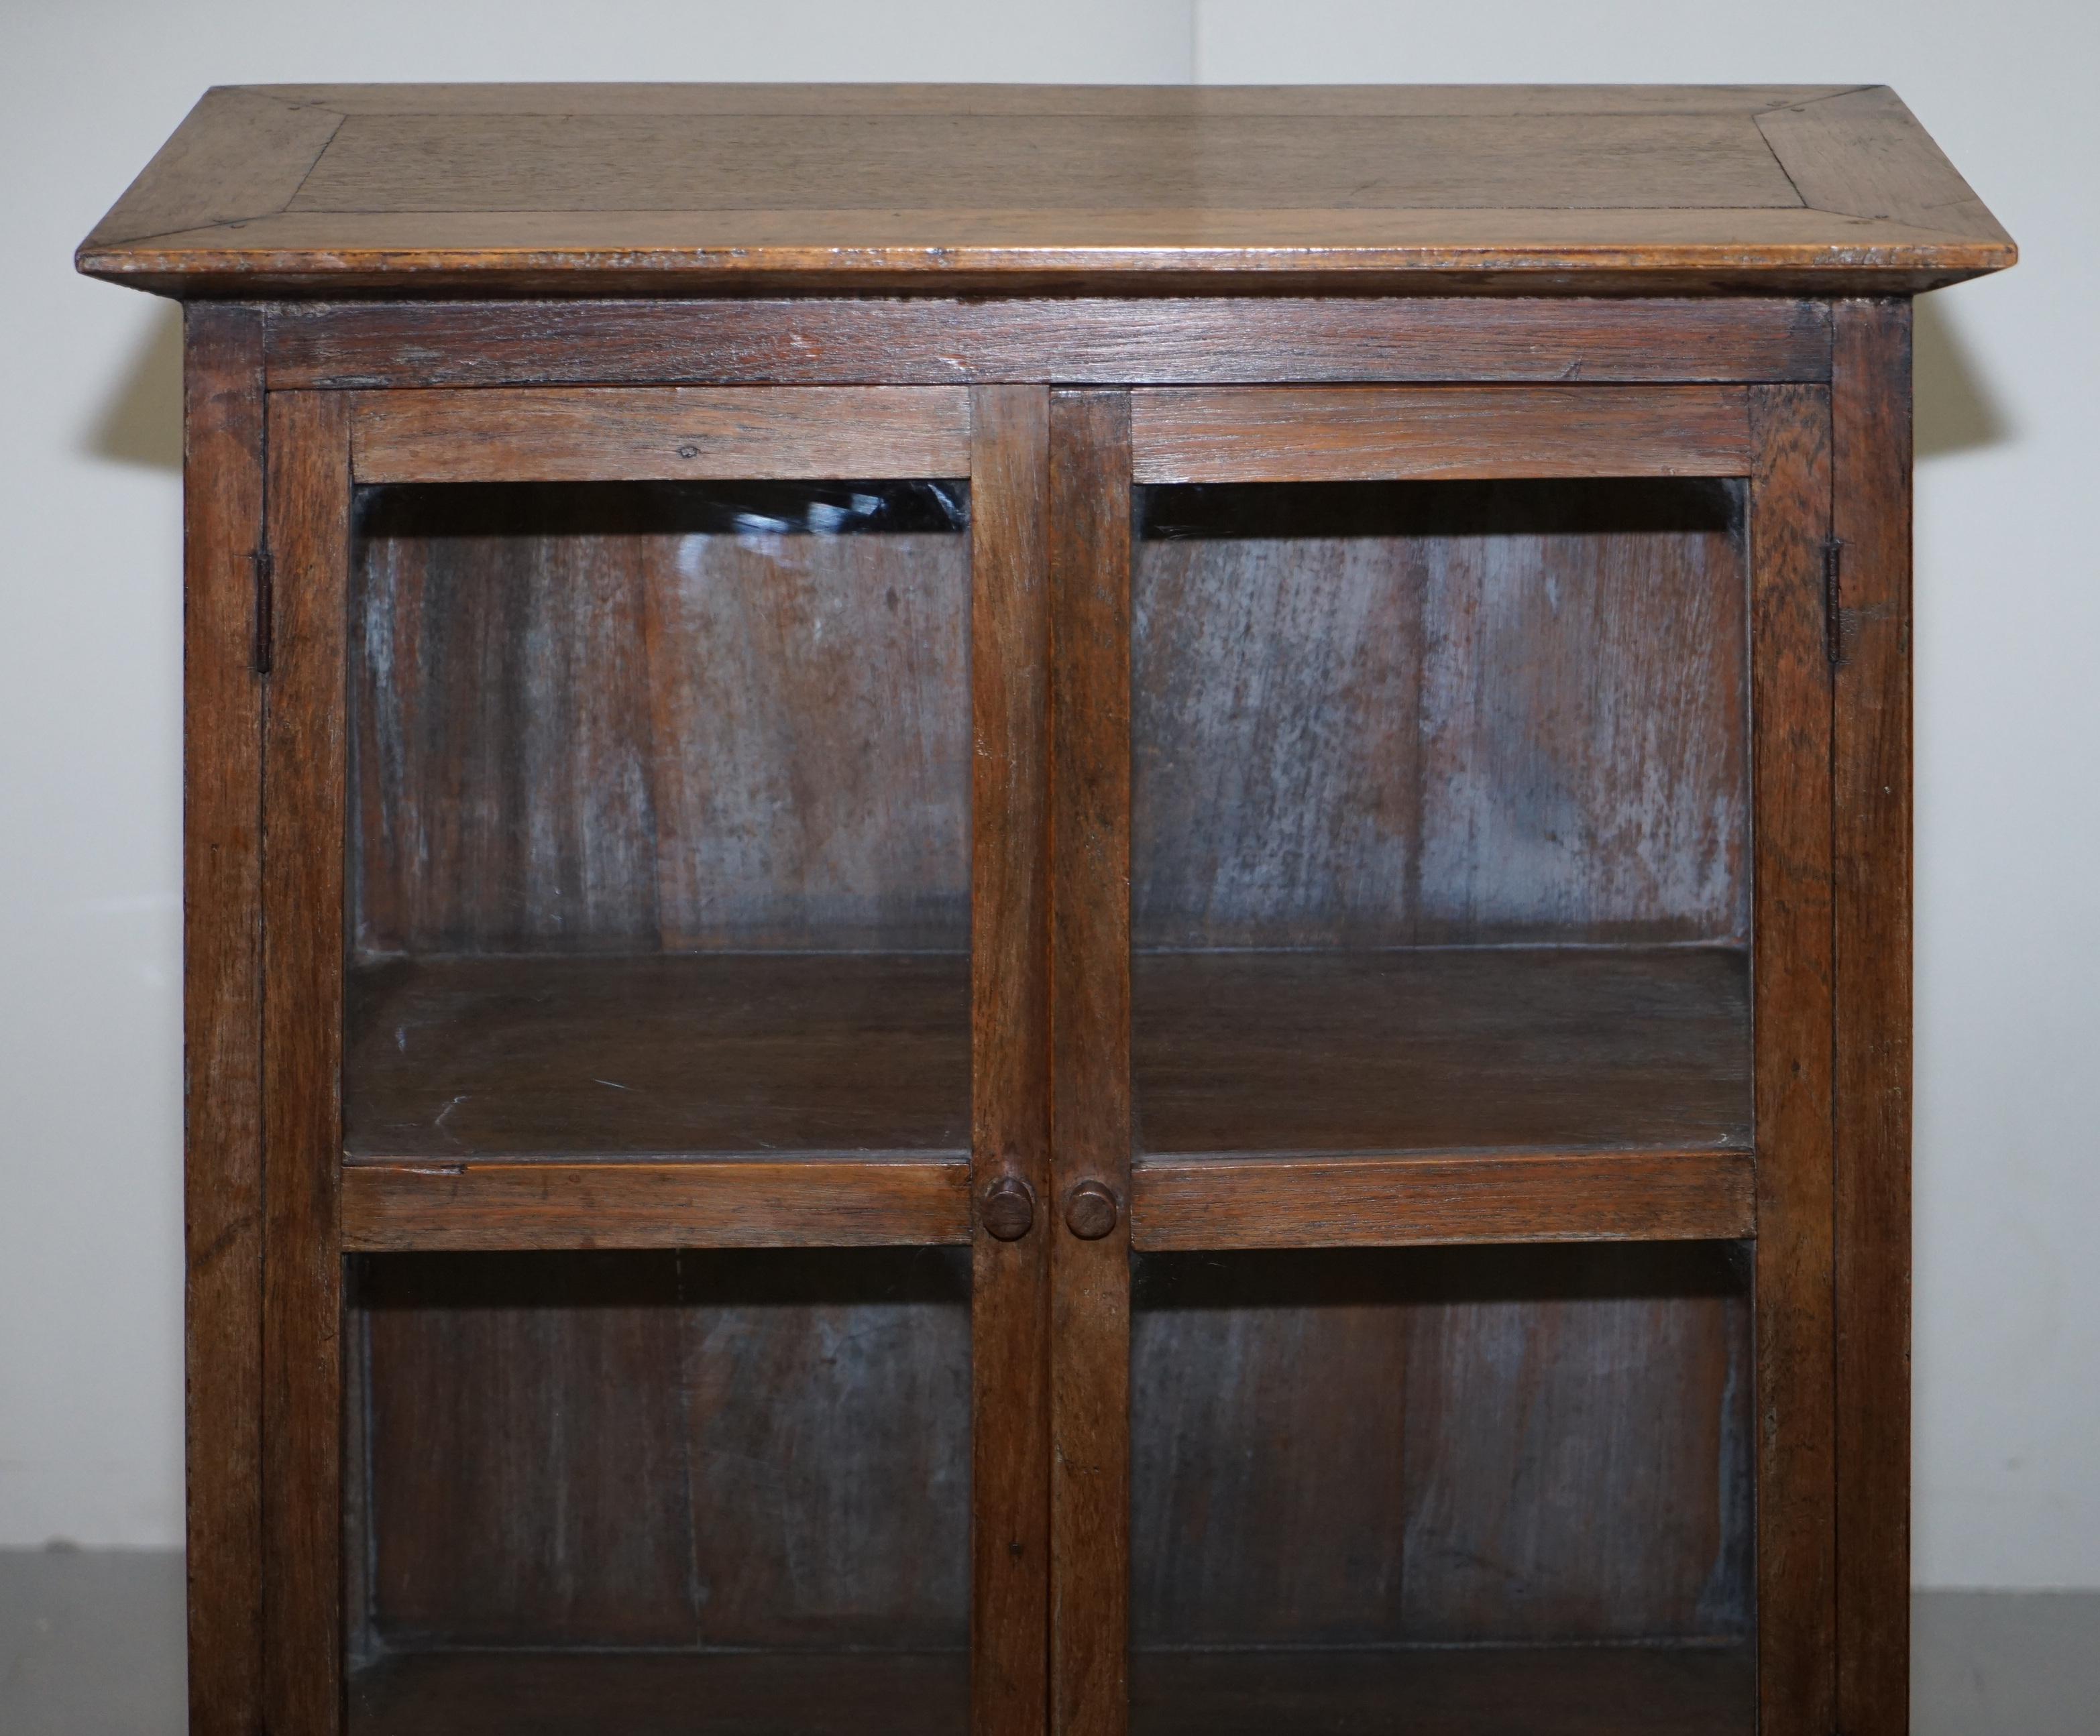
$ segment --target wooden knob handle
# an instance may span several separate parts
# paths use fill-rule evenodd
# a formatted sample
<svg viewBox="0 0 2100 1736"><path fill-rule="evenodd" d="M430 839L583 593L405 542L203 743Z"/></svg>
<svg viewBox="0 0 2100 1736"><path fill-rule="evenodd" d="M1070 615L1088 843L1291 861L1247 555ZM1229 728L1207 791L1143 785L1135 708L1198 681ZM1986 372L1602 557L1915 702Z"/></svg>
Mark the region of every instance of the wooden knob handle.
<svg viewBox="0 0 2100 1736"><path fill-rule="evenodd" d="M1033 1225L1035 1205L1033 1193L1025 1181L1011 1175L995 1179L986 1190L981 1201L980 1216L985 1230L995 1239L1004 1241L1016 1241L1026 1235Z"/></svg>
<svg viewBox="0 0 2100 1736"><path fill-rule="evenodd" d="M1105 1237L1114 1229L1118 1218L1118 1205L1114 1193L1100 1181L1087 1180L1076 1183L1065 1195L1065 1220L1072 1233L1081 1239L1092 1240Z"/></svg>

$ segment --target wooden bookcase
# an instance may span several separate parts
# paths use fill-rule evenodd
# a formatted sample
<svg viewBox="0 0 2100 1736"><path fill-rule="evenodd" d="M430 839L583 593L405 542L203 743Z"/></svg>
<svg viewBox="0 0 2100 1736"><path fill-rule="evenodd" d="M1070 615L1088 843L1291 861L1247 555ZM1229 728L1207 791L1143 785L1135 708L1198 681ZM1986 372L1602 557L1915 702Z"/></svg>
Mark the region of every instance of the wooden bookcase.
<svg viewBox="0 0 2100 1736"><path fill-rule="evenodd" d="M2011 243L1886 89L488 86L217 89L81 249L82 271L186 299L187 1089L192 1725L198 1733L1892 1733L1907 1724L1910 297L2013 262Z"/></svg>

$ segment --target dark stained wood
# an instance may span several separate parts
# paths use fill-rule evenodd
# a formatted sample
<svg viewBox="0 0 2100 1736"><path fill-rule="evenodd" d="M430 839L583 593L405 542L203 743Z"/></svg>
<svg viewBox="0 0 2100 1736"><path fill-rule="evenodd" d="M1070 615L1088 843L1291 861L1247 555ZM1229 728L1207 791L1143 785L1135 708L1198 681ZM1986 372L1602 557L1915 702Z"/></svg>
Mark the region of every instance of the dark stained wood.
<svg viewBox="0 0 2100 1736"><path fill-rule="evenodd" d="M1747 605L1740 487L1708 480L1169 487L1141 491L1133 644L1134 923L1140 947L1371 947L1415 944L1736 941L1748 932Z"/></svg>
<svg viewBox="0 0 2100 1736"><path fill-rule="evenodd" d="M1147 1255L1137 1262L1133 1333L1134 1628L1137 1648L1355 1646L1746 1637L1750 1616L1750 1331L1746 1258L1734 1248L1690 1245Z"/></svg>
<svg viewBox="0 0 2100 1736"><path fill-rule="evenodd" d="M267 711L263 812L264 1152L263 1532L266 1725L274 1736L326 1736L338 1729L342 1668L341 1266L338 1238L346 812L345 630L351 491L346 404L331 394L272 394L268 414L268 527L276 579L275 650Z"/></svg>
<svg viewBox="0 0 2100 1736"><path fill-rule="evenodd" d="M1904 302L1839 303L1832 401L1834 530L1841 542L1842 661L1836 672L1833 750L1836 1141L1838 1707L1839 1727L1866 1736L1904 1736L1908 1700L1910 1467L1911 689L1909 674L1911 543L1911 308Z"/></svg>
<svg viewBox="0 0 2100 1736"><path fill-rule="evenodd" d="M960 387L867 387L849 388L655 388L588 391L516 389L492 393L439 390L358 394L352 414L353 471L360 482L642 480L764 477L770 479L945 477L967 474L970 452L968 394Z"/></svg>
<svg viewBox="0 0 2100 1736"><path fill-rule="evenodd" d="M368 1160L346 1166L342 1182L342 1246L354 1251L859 1246L960 1243L969 1235L968 1169L961 1157L713 1160L655 1163L627 1160L446 1162L428 1159Z"/></svg>
<svg viewBox="0 0 2100 1736"><path fill-rule="evenodd" d="M1745 474L1749 449L1746 397L1740 387L1680 386L1358 389L1220 388L1134 391L1132 399L1134 477L1140 483L1351 481L1546 477L1730 476Z"/></svg>
<svg viewBox="0 0 2100 1736"><path fill-rule="evenodd" d="M972 1175L979 1203L972 1278L972 1726L977 1736L1034 1736L1042 1729L1047 1694L1051 1456L1048 1402L1049 1216L1037 1208L1050 1191L1048 822L1050 595L1048 576L1049 403L1039 387L1004 386L977 389L972 401L972 677L973 719L972 920Z"/></svg>
<svg viewBox="0 0 2100 1736"><path fill-rule="evenodd" d="M1196 1157L1139 1159L1132 1174L1132 1242L1140 1249L1425 1245L1476 1242L1541 1242L1747 1237L1754 1232L1754 1168L1748 1152L1671 1152L1630 1154L1561 1153L1437 1157Z"/></svg>
<svg viewBox="0 0 2100 1736"><path fill-rule="evenodd" d="M372 1622L382 1652L478 1645L951 1650L963 1652L968 1583L968 1268L960 1250L860 1249L824 1252L392 1257L363 1262L362 1301L371 1334Z"/></svg>
<svg viewBox="0 0 2100 1736"><path fill-rule="evenodd" d="M1035 1225L1035 1192L1027 1183L1013 1175L999 1176L978 1194L978 1220L985 1232L995 1240L1010 1243L1026 1236Z"/></svg>
<svg viewBox="0 0 2100 1736"><path fill-rule="evenodd" d="M742 1736L752 1730L790 1729L802 1736L958 1736L968 1728L968 1682L965 1654L793 1653L692 1654L505 1650L407 1654L386 1658L352 1680L349 1727L354 1736L447 1736L468 1728L500 1729L511 1736L584 1736L607 1730L689 1732L690 1736Z"/></svg>
<svg viewBox="0 0 2100 1736"><path fill-rule="evenodd" d="M1151 1154L1622 1150L1747 1150L1749 1143L1750 1019L1744 954L1731 948L1511 948L1139 954L1135 966L1132 1055L1138 1151Z"/></svg>
<svg viewBox="0 0 2100 1736"><path fill-rule="evenodd" d="M262 1253L261 815L262 684L254 671L256 557L263 543L262 316L256 308L198 305L185 317L184 556L184 1194L187 1267L186 1407L190 1728L199 1736L246 1736L260 1725L262 1659Z"/></svg>
<svg viewBox="0 0 2100 1736"><path fill-rule="evenodd" d="M1405 1457L1409 1480L1402 1619L1408 1635L1460 1644L1480 1637L1543 1640L1745 1637L1753 1611L1753 1346L1745 1259L1714 1245L1621 1245L1615 1248L1480 1250L1470 1271L1457 1254L1410 1320Z"/></svg>
<svg viewBox="0 0 2100 1736"><path fill-rule="evenodd" d="M933 484L747 484L383 488L362 502L353 665L357 723L357 944L363 953L902 949L961 951L968 945L970 811L969 556L958 491Z"/></svg>
<svg viewBox="0 0 2100 1736"><path fill-rule="evenodd" d="M362 1537L374 1650L500 1643L689 1644L694 1624L690 1587L695 1544L681 1394L683 1332L676 1258L598 1255L412 1257L358 1262L358 1320L368 1337L368 1364L360 1397L366 1437L367 1513Z"/></svg>
<svg viewBox="0 0 2100 1736"><path fill-rule="evenodd" d="M363 86L220 92L78 252L82 270L171 293L282 295L495 290L533 294L827 289L970 293L1054 284L1124 291L1297 280L1376 293L1432 287L1576 292L1799 287L1902 293L2010 264L2013 247L1973 197L1934 198L1958 178L1893 95L1824 86L1655 96L1605 86L1541 96L1514 86L1357 94L1337 99L1251 91L1198 104L1181 90L1012 97L999 86L869 86L848 107L827 91L748 92L727 109L641 90L483 90L463 104Z"/></svg>
<svg viewBox="0 0 2100 1736"><path fill-rule="evenodd" d="M1754 393L1753 416L1759 448L1751 502L1755 873L1752 978L1756 1000L1758 1531L1759 1699L1762 1736L1820 1736L1834 1727L1833 1293L1832 1104L1831 689L1825 639L1824 550L1830 524L1830 399L1822 388L1766 387Z"/></svg>
<svg viewBox="0 0 2100 1736"><path fill-rule="evenodd" d="M1065 1192L1063 1203L1064 1220L1071 1234L1083 1240L1096 1240L1112 1234L1120 1220L1120 1201L1105 1183L1088 1179L1074 1183Z"/></svg>
<svg viewBox="0 0 2100 1736"><path fill-rule="evenodd" d="M1075 1184L1091 1180L1127 1203L1132 1146L1130 923L1131 518L1128 397L1121 393L1060 391L1051 396L1049 579L1052 588L1052 1040L1053 1190L1061 1202ZM1052 1455L1049 1728L1055 1736L1118 1736L1127 1724L1130 1556L1130 1295L1128 1212L1109 1235L1085 1240L1063 1226L1061 1209L1052 1236L1051 1428Z"/></svg>
<svg viewBox="0 0 2100 1736"><path fill-rule="evenodd" d="M271 310L266 354L272 389L652 383L893 384L1012 381L1159 385L1315 381L1500 382L1827 380L1830 367L1828 303L1770 297L1695 301L1657 297L1615 303L1534 297L1305 298L1118 301L773 300L282 304Z"/></svg>
<svg viewBox="0 0 2100 1736"><path fill-rule="evenodd" d="M451 1160L695 1153L758 1157L884 1152L966 1154L970 1139L969 964L961 954L722 954L632 957L469 957L399 959L356 970L349 983L346 1085L342 1148L353 1157Z"/></svg>
<svg viewBox="0 0 2100 1736"><path fill-rule="evenodd" d="M1142 1736L1272 1736L1278 1731L1317 1731L1367 1735L1404 1727L1409 1736L1750 1736L1757 1726L1748 1647L1640 1646L1604 1647L1502 1646L1368 1650L1140 1654L1135 1666L1132 1727ZM1405 1708L1405 1726L1393 1723L1396 1708Z"/></svg>
<svg viewBox="0 0 2100 1736"><path fill-rule="evenodd" d="M1273 1736L1278 1730L1365 1732L1388 1729L1396 1706L1408 1708L1410 1736L1748 1736L1755 1727L1747 1647L1638 1646L1140 1654L1136 1662L1136 1727L1149 1736ZM783 1725L808 1736L921 1736L966 1728L962 1659L937 1654L645 1655L506 1650L389 1657L353 1681L351 1728L356 1736L438 1736L487 1718L518 1736L580 1736L593 1729L676 1728L700 1736Z"/></svg>

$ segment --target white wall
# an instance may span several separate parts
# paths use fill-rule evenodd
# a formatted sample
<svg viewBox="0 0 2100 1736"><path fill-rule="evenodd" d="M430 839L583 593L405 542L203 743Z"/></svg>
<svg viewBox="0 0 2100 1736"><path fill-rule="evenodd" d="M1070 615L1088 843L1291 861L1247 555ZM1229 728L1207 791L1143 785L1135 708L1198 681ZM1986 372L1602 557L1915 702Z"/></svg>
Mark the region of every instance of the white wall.
<svg viewBox="0 0 2100 1736"><path fill-rule="evenodd" d="M1902 92L2024 246L2017 271L1929 300L1920 323L1917 1575L1928 1585L2100 1586L2100 1262L2085 1256L2100 1202L2079 1055L2100 1046L2094 849L2100 590L2080 508L2100 465L2095 339L2082 305L2100 279L2099 124L2081 86L2100 51L2100 24L2085 0L2004 0L1985 15L1951 0L1763 0L1753 8L1510 0L1377 4L1371 0L1062 0L1061 5L696 0L0 0L0 225L8 390L0 400L0 1544L170 1544L180 1540L178 355L175 321L162 303L71 275L69 251L208 83L271 80L762 77L1256 82L1515 80L1890 82Z"/></svg>

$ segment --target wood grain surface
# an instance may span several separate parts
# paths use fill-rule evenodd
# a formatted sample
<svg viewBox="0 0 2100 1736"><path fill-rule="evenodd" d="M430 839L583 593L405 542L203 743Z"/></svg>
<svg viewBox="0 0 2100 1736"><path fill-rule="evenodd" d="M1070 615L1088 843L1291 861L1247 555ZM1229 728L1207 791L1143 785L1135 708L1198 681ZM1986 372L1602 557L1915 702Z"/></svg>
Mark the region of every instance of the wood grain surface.
<svg viewBox="0 0 2100 1736"><path fill-rule="evenodd" d="M1136 1662L1132 1729L1140 1736L1266 1736L1280 1730L1373 1731L1388 1729L1393 1707L1406 1707L1408 1736L1621 1736L1631 1728L1647 1736L1750 1736L1757 1719L1746 1646L1525 1647L1512 1646L1391 1650L1141 1653Z"/></svg>
<svg viewBox="0 0 2100 1736"><path fill-rule="evenodd" d="M1830 364L1828 303L1775 296L1696 300L1652 297L1615 302L1533 297L1325 298L1268 294L1257 298L850 300L839 298L285 303L268 309L265 357L272 389L631 385L1035 382L1115 385L1336 381L1619 382L1828 380Z"/></svg>
<svg viewBox="0 0 2100 1736"><path fill-rule="evenodd" d="M1396 1646L1746 1638L1752 1610L1749 1261L1725 1244L1652 1244L1591 1247L1145 1254L1137 1262L1133 1310L1133 1600L1136 1649Z"/></svg>
<svg viewBox="0 0 2100 1736"><path fill-rule="evenodd" d="M346 802L346 570L351 495L346 403L331 394L272 394L268 414L268 527L278 601L265 734L263 913L266 1041L264 1046L263 1536L266 1728L283 1736L332 1736L338 1725L342 1666L341 1259L338 1193L341 1145Z"/></svg>
<svg viewBox="0 0 2100 1736"><path fill-rule="evenodd" d="M1148 1155L1224 1152L1333 1153L1401 1151L1746 1148L1749 1143L1750 1019L1744 954L1731 948L1546 947L1140 954L1135 963L1132 1050L1137 1149Z"/></svg>
<svg viewBox="0 0 2100 1736"><path fill-rule="evenodd" d="M360 482L474 482L770 478L774 480L942 477L967 474L970 455L968 394L959 387L867 387L834 388L652 388L585 391L514 389L492 393L436 390L360 393L353 401L353 469Z"/></svg>
<svg viewBox="0 0 2100 1736"><path fill-rule="evenodd" d="M357 944L361 953L899 948L963 952L968 947L971 738L968 506L951 484L730 484L382 488L362 497L353 654L356 735Z"/></svg>
<svg viewBox="0 0 2100 1736"><path fill-rule="evenodd" d="M351 977L342 1144L352 1157L433 1159L569 1157L689 1153L763 1157L803 1153L944 1152L963 1157L970 1140L970 968L965 954L718 954L627 957L461 957L394 960L358 969Z"/></svg>
<svg viewBox="0 0 2100 1736"><path fill-rule="evenodd" d="M961 1249L383 1256L360 1262L360 1316L369 1331L371 1628L382 1652L474 1646L907 1650L963 1651L968 1631L970 1510L969 1271Z"/></svg>
<svg viewBox="0 0 2100 1736"><path fill-rule="evenodd" d="M969 1237L969 1170L960 1155L915 1157L798 1157L779 1161L727 1158L673 1162L620 1160L453 1162L408 1158L355 1161L345 1166L341 1183L342 1239L346 1250L367 1252L885 1245L960 1243Z"/></svg>
<svg viewBox="0 0 2100 1736"><path fill-rule="evenodd" d="M972 1247L972 1727L977 1736L1040 1736L1048 1697L1051 1450L1048 1333L1052 1175L1050 1143L1049 811L1049 406L1047 391L1027 386L994 386L973 393L971 679L973 682L971 1185L978 1209ZM1033 1226L1016 1238L992 1233L982 1213L989 1190L999 1186L1024 1189Z"/></svg>
<svg viewBox="0 0 2100 1736"><path fill-rule="evenodd" d="M1824 554L1831 513L1830 400L1824 389L1773 386L1756 390L1752 413L1759 448L1751 504L1755 866L1752 967L1756 1005L1758 1544L1760 1731L1767 1736L1820 1736L1835 1721L1834 1334L1832 1090L1831 678L1825 633Z"/></svg>
<svg viewBox="0 0 2100 1736"><path fill-rule="evenodd" d="M1140 483L1277 482L1294 482L1547 477L1732 476L1745 474L1749 454L1748 403L1741 389L1688 386L1615 389L1498 386L1474 391L1462 388L1370 389L1215 388L1134 391L1132 399L1134 476Z"/></svg>
<svg viewBox="0 0 2100 1736"><path fill-rule="evenodd" d="M1130 958L1131 494L1127 394L1060 390L1051 394L1049 578L1052 588L1052 1169L1055 1199L1051 1278L1052 1556L1049 1726L1055 1736L1118 1736L1126 1728L1130 1597L1130 1319L1129 1212L1132 1110L1128 1055L1132 1025ZM1082 1238L1064 1220L1072 1190L1086 1183L1106 1190L1118 1210L1108 1234Z"/></svg>
<svg viewBox="0 0 2100 1736"><path fill-rule="evenodd" d="M1404 1704L1421 1736L1618 1736L1635 1716L1644 1736L1746 1736L1755 1727L1748 1648L1739 1646L1507 1647L1145 1654L1137 1658L1133 1726L1146 1736L1269 1736L1281 1729L1379 1729L1395 1704ZM493 1716L518 1736L573 1736L607 1726L655 1729L668 1720L697 1736L725 1736L777 1718L805 1736L924 1736L966 1729L964 1681L960 1654L611 1655L584 1651L405 1654L386 1659L352 1682L350 1727L356 1736L437 1736L476 1717Z"/></svg>
<svg viewBox="0 0 2100 1736"><path fill-rule="evenodd" d="M1198 487L1142 490L1133 601L1133 924L1144 949L1740 940L1747 927L1746 584L1739 491L1719 482L1623 481Z"/></svg>
<svg viewBox="0 0 2100 1736"><path fill-rule="evenodd" d="M255 670L258 559L265 545L262 315L254 308L201 305L187 311L184 341L184 1211L186 1249L186 1435L190 1728L199 1736L247 1736L262 1718L263 1300L262 799L263 684Z"/></svg>
<svg viewBox="0 0 2100 1736"><path fill-rule="evenodd" d="M700 1736L726 1736L756 1729L790 1728L800 1736L959 1736L969 1727L967 1659L964 1653L620 1654L506 1649L495 1651L413 1653L388 1657L353 1679L349 1707L351 1736L443 1736L487 1720L515 1736L578 1736L609 1728L636 1731L673 1729Z"/></svg>
<svg viewBox="0 0 2100 1736"><path fill-rule="evenodd" d="M1885 90L1820 86L1713 90L1497 86L1211 94L891 86L854 93L775 86L682 100L655 86L426 88L258 86L214 92L78 252L82 270L175 293L325 294L377 288L412 294L478 288L539 295L721 289L977 291L1062 284L1124 290L1308 280L1374 292L1433 286L1580 292L1761 287L1904 293L2011 263L2013 246L1898 99Z"/></svg>
<svg viewBox="0 0 2100 1736"><path fill-rule="evenodd" d="M1418 1245L1748 1237L1754 1232L1754 1165L1747 1152L1685 1151L1625 1153L1510 1153L1443 1156L1141 1157L1133 1166L1132 1213L1132 1245L1143 1250Z"/></svg>
<svg viewBox="0 0 2100 1736"><path fill-rule="evenodd" d="M1911 311L1908 302L1841 302L1832 395L1833 528L1842 549L1839 579L1842 657L1833 681L1837 1362L1837 1691L1840 1726L1867 1736L1904 1736L1909 1670L1910 1377L1912 972L1911 634Z"/></svg>

